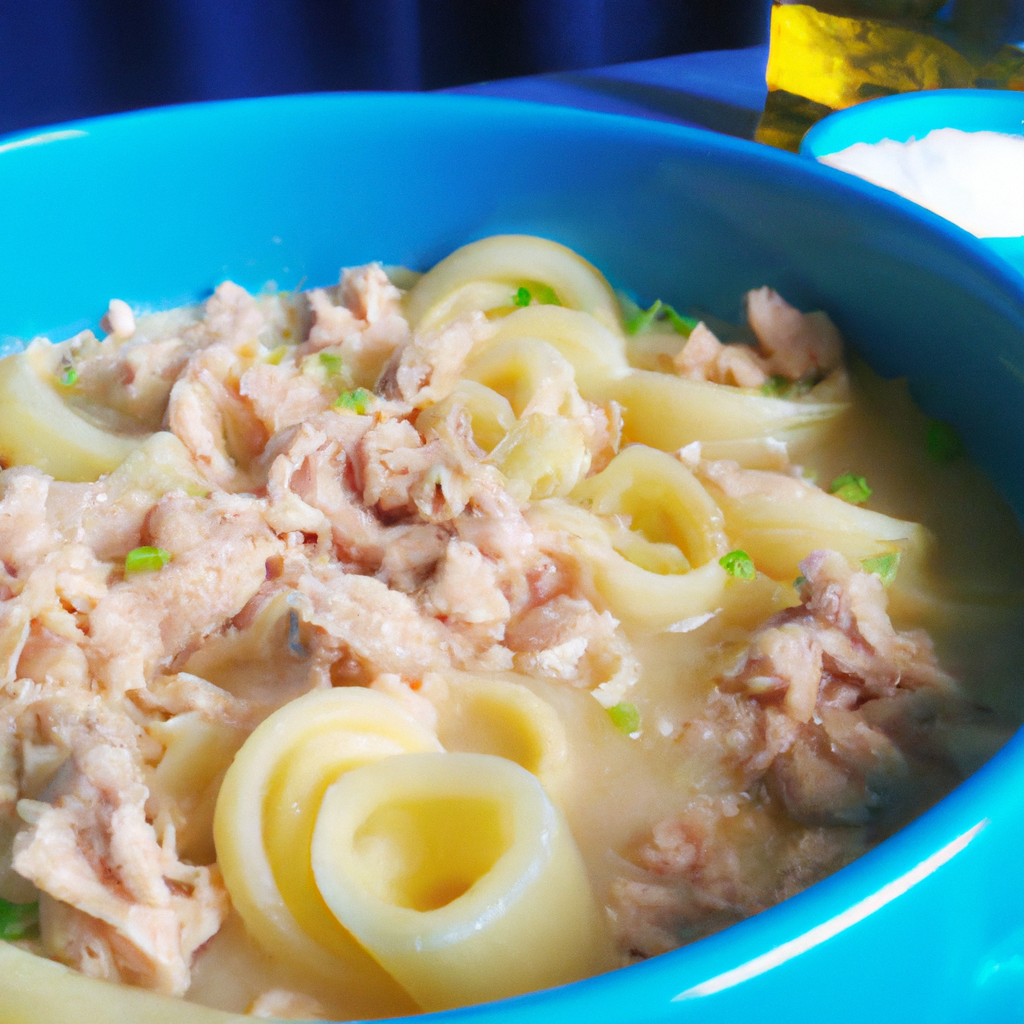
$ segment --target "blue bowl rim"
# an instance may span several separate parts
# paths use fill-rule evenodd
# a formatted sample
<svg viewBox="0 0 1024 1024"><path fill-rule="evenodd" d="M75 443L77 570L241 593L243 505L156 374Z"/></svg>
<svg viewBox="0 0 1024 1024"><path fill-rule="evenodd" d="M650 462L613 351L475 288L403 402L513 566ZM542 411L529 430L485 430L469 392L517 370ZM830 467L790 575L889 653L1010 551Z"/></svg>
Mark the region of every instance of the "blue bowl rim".
<svg viewBox="0 0 1024 1024"><path fill-rule="evenodd" d="M901 142L909 141L910 136L899 138L884 134L888 114L893 111L912 110L916 107L927 109L935 106L937 101L949 100L953 108L992 107L1012 110L1017 109L1022 113L1020 134L1024 134L1024 93L1014 90L978 89L937 89L918 91L877 98L833 112L814 124L803 137L799 150L800 155L815 159L838 151L859 141L876 142L886 138ZM943 123L931 123L923 132L942 127L959 127L947 121ZM835 133L845 138L840 146L827 141ZM860 126L870 126L871 130L863 133Z"/></svg>
<svg viewBox="0 0 1024 1024"><path fill-rule="evenodd" d="M958 249L973 262L983 264L987 273L996 277L1000 287L1024 300L1024 277L979 239L931 211L873 184L798 154L701 128L639 118L628 115L598 112L511 98L433 93L369 92L320 92L184 103L121 112L41 126L0 135L0 158L25 146L68 142L110 125L117 127L159 119L223 113L260 107L271 112L276 105L286 110L293 105L324 104L329 108L355 102L398 106L410 103L430 107L488 111L513 117L545 118L611 130L612 134L631 134L686 142L694 146L710 146L735 158L748 157L777 164L794 175L822 179L834 190L856 194L860 199L889 210L890 214L942 235L944 245ZM943 90L947 94L966 95L988 92L1001 96L1009 95L1000 90ZM918 93L882 98L871 103L884 103L932 93ZM867 104L848 109L855 111Z"/></svg>

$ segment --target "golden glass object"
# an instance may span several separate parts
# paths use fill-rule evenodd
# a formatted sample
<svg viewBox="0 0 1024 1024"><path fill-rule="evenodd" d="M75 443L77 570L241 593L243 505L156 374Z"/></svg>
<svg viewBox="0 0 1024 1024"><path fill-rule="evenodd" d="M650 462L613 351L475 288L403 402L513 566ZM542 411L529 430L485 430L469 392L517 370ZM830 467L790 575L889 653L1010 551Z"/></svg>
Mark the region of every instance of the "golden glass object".
<svg viewBox="0 0 1024 1024"><path fill-rule="evenodd" d="M1024 90L1024 50L1001 40L1008 27L1012 0L959 0L948 20L937 18L943 0L817 0L813 5L777 0L772 10L769 58L766 75L769 92L756 139L795 152L806 130L827 114L877 97L921 90L947 88L1000 88Z"/></svg>

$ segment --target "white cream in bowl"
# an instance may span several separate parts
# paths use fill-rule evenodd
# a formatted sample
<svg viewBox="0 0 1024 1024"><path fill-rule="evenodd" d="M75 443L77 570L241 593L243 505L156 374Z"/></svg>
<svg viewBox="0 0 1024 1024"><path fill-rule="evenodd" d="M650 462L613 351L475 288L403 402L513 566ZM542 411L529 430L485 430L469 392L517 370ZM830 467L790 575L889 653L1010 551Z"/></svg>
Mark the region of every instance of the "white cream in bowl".
<svg viewBox="0 0 1024 1024"><path fill-rule="evenodd" d="M887 139L874 144L858 143L838 152L819 157L820 162L855 175L896 193L931 210L979 237L1014 237L1024 235L1024 136L985 131L967 132L951 128L932 130L925 138L899 142Z"/></svg>

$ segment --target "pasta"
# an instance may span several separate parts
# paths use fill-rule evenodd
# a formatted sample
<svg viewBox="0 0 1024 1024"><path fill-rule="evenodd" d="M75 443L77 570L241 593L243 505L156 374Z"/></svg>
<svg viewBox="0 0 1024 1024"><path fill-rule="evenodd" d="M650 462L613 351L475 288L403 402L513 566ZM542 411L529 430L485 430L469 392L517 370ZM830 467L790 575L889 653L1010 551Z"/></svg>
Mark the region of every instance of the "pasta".
<svg viewBox="0 0 1024 1024"><path fill-rule="evenodd" d="M769 397L710 382L692 380L644 370L635 370L626 376L607 381L603 395L623 405L624 437L628 440L671 452L695 441L719 442L764 437L786 440L797 430L820 428L842 414L845 407L841 402L798 402Z"/></svg>
<svg viewBox="0 0 1024 1024"><path fill-rule="evenodd" d="M235 906L258 941L277 955L296 959L349 989L367 989L379 1006L382 991L394 986L325 907L308 859L322 794L346 771L398 753L441 749L434 736L410 717L392 699L370 690L346 688L313 692L286 705L258 727L235 760L219 792L215 829L218 859ZM390 995L394 1009L405 1009L400 992ZM295 856L299 849L307 850L305 858Z"/></svg>
<svg viewBox="0 0 1024 1024"><path fill-rule="evenodd" d="M497 678L449 672L444 676L431 676L427 681L432 701L438 712L437 735L446 750L492 754L517 764L537 777L547 795L557 800L561 778L564 774L568 755L565 728L555 709L521 682L511 678Z"/></svg>
<svg viewBox="0 0 1024 1024"><path fill-rule="evenodd" d="M0 361L0 457L9 465L29 464L38 466L58 479L76 481L91 480L118 467L138 445L141 439L106 430L84 419L59 399L46 381L59 367L53 365L46 347L30 346L24 353Z"/></svg>
<svg viewBox="0 0 1024 1024"><path fill-rule="evenodd" d="M203 306L139 316L114 300L103 341L87 332L54 346L41 338L0 366L0 914L0 1020L233 1020L246 1013L296 1019L365 1019L460 1007L575 981L691 942L786 898L856 858L976 769L1024 718L1012 677L1022 649L1024 550L1018 525L965 458L954 431L919 414L902 387L842 358L842 338L824 312L800 313L768 287L748 293L746 327L687 317L660 300L643 309L573 251L547 239L504 235L467 244L422 275L374 264L344 271L337 287L253 296L225 281Z"/></svg>
<svg viewBox="0 0 1024 1024"><path fill-rule="evenodd" d="M318 888L334 914L426 1010L451 1008L582 978L611 964L609 943L580 858L564 821L529 772L504 758L478 754L422 755L389 759L345 776L325 793L313 839L312 862Z"/></svg>
<svg viewBox="0 0 1024 1024"><path fill-rule="evenodd" d="M541 283L562 306L589 314L613 333L622 333L617 299L598 270L569 249L548 241L527 236L498 236L465 246L438 264L413 287L404 306L411 325L423 329L437 327L464 310L513 307L516 289L523 283ZM475 293L472 304L464 300L465 291L487 285L498 286L489 295L494 305L479 301L481 296Z"/></svg>
<svg viewBox="0 0 1024 1024"><path fill-rule="evenodd" d="M631 526L610 531L610 544L592 562L596 588L616 617L640 622L653 631L716 608L728 576L718 561L729 549L721 513L693 475L677 460L657 450L638 445L624 449L602 472L579 484L574 496L597 513L629 521Z"/></svg>

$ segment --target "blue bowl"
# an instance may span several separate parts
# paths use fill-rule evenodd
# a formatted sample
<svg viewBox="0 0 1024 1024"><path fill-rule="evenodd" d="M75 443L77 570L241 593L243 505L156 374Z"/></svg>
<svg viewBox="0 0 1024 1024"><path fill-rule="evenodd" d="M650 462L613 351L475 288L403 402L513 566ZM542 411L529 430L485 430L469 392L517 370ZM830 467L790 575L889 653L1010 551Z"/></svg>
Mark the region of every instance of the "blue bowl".
<svg viewBox="0 0 1024 1024"><path fill-rule="evenodd" d="M615 285L737 319L745 290L768 283L803 308L826 308L859 351L884 375L907 375L927 412L953 424L1018 512L1024 505L1024 281L984 245L948 223L866 183L799 157L700 130L516 102L419 95L322 95L180 107L81 122L0 145L0 335L61 337L97 322L112 295L157 308L199 299L227 276L250 288L333 283L340 267L375 259L424 268L466 241L498 232L534 232L569 244L606 272ZM438 1016L462 1024L724 1022L755 1019L762 1024L896 1022L1003 1022L1024 1016L1024 892L1020 868L1024 839L1024 737L1018 735L992 761L938 805L854 864L785 903L701 942L624 970L559 989Z"/></svg>
<svg viewBox="0 0 1024 1024"><path fill-rule="evenodd" d="M1012 91L967 89L923 91L876 99L829 115L810 129L802 141L800 153L815 159L840 151L858 142L876 143L886 139L901 142L922 138L936 128L953 128L968 132L987 131L1024 135L1024 93ZM1024 274L1024 237L1016 238L986 238L983 242Z"/></svg>

